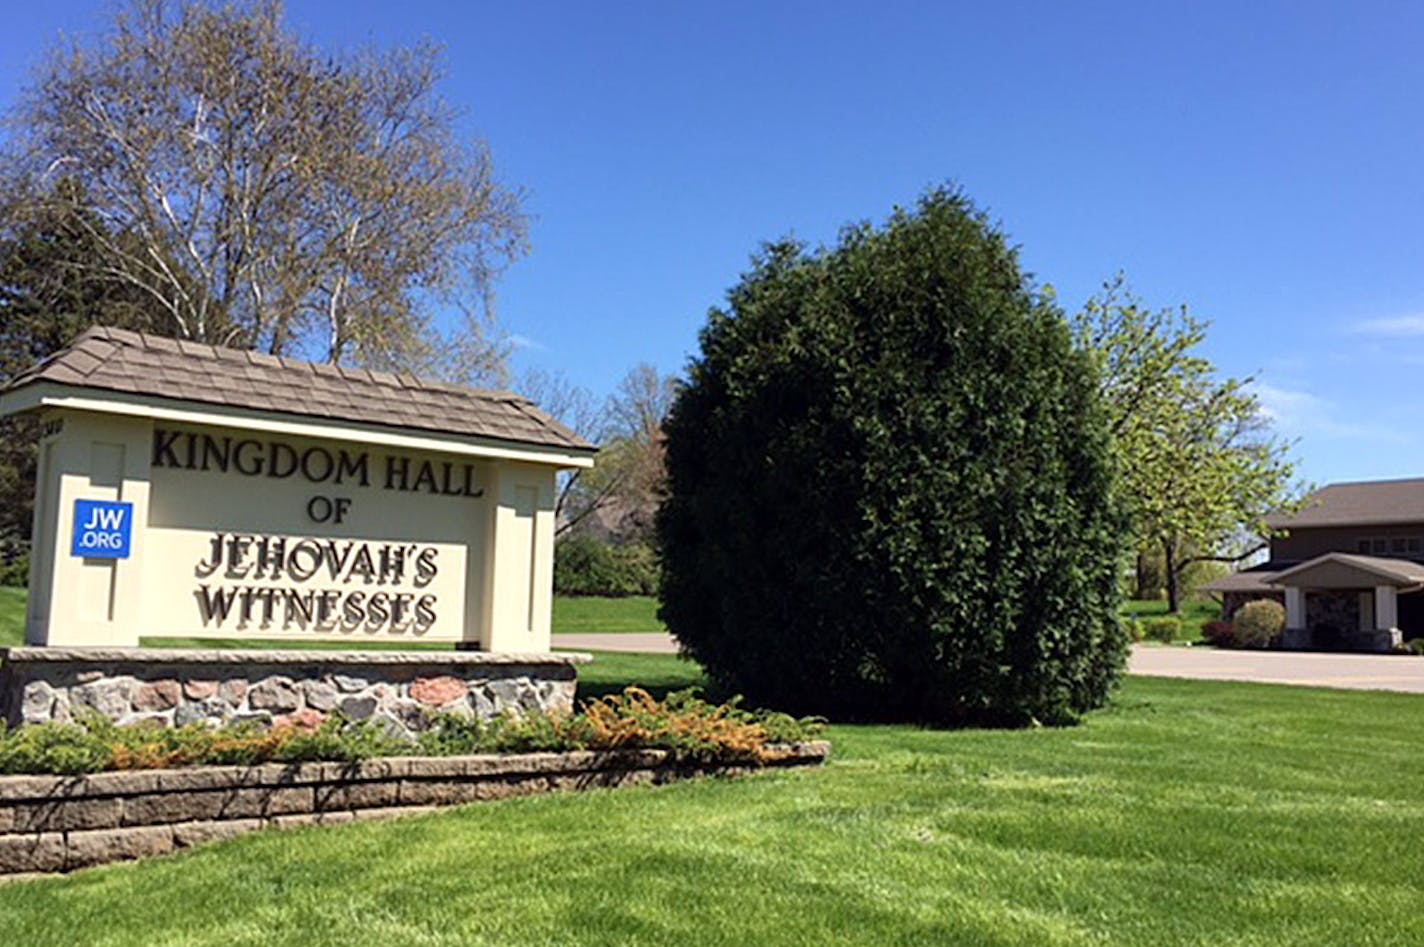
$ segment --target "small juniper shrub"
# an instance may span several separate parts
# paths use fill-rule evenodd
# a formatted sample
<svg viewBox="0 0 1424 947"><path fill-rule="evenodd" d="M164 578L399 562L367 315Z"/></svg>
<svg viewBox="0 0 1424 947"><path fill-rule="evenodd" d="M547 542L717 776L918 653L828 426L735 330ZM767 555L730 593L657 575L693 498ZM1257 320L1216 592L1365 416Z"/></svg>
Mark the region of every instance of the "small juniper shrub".
<svg viewBox="0 0 1424 947"><path fill-rule="evenodd" d="M353 722L334 714L321 721L283 721L267 729L251 723L215 728L195 724L176 728L147 725L121 726L92 710L72 724L53 723L20 727L12 731L0 730L0 773L46 773L69 774L114 770L169 768L196 765L253 765L266 762L351 761L409 750L408 742L391 737L375 723Z"/></svg>
<svg viewBox="0 0 1424 947"><path fill-rule="evenodd" d="M574 718L560 715L530 714L519 716L507 714L492 718L482 719L445 713L434 716L431 727L417 737L417 749L424 754L434 756L449 756L482 753L510 753L556 751L585 748L571 731Z"/></svg>
<svg viewBox="0 0 1424 947"><path fill-rule="evenodd" d="M1414 655L1424 656L1424 638L1415 638L1406 642L1404 646L1407 652Z"/></svg>
<svg viewBox="0 0 1424 947"><path fill-rule="evenodd" d="M0 774L41 773L60 775L71 775L94 772L112 768L112 747L81 724L49 723L22 727L7 731L0 722Z"/></svg>
<svg viewBox="0 0 1424 947"><path fill-rule="evenodd" d="M740 697L718 706L699 698L693 690L673 692L661 703L640 688L628 687L623 693L585 703L579 724L590 747L598 749L655 748L670 750L679 761L706 761L725 760L766 762L786 755L784 743L793 742L821 729L825 722L812 718L798 720L788 715L746 711L740 707Z"/></svg>
<svg viewBox="0 0 1424 947"><path fill-rule="evenodd" d="M1284 608L1280 603L1267 599L1260 599L1246 603L1237 610L1233 619L1233 637L1236 648L1261 649L1269 647L1276 642L1284 629L1286 617Z"/></svg>
<svg viewBox="0 0 1424 947"><path fill-rule="evenodd" d="M201 765L252 765L269 762L346 761L415 753L438 756L571 750L666 749L679 761L716 762L766 762L786 753L784 745L810 740L824 731L824 720L742 709L736 701L714 706L690 690L672 693L661 703L639 688L630 687L621 694L585 703L581 713L570 715L526 713L481 720L446 714L434 717L428 730L414 740L392 736L377 723L350 721L335 713L323 719L285 719L267 729L251 723L215 728L194 725L178 728L145 725L121 726L94 712L79 717L76 723L44 723L8 730L0 723L0 774L43 773L67 775L110 770L168 768Z"/></svg>

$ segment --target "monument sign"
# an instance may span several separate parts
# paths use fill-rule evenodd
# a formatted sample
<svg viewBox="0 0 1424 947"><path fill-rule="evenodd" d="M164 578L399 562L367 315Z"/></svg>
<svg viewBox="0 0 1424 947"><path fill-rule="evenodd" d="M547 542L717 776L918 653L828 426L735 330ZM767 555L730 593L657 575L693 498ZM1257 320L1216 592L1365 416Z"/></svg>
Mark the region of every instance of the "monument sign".
<svg viewBox="0 0 1424 947"><path fill-rule="evenodd" d="M38 414L40 433L27 643L54 646L134 646L141 636L460 642L487 652L547 652L550 642L555 475L559 469L591 466L595 449L524 399L395 375L315 364L98 327L12 383L0 397L0 412Z"/></svg>

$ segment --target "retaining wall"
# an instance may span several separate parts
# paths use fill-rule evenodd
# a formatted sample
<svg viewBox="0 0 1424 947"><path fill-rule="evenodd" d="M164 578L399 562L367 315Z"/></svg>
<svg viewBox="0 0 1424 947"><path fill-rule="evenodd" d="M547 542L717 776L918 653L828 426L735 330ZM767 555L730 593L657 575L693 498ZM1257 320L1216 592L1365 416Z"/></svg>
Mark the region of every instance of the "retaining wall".
<svg viewBox="0 0 1424 947"><path fill-rule="evenodd" d="M552 791L660 783L699 775L744 773L761 768L745 764L679 765L663 750L549 753L496 756L384 758L354 763L270 764L101 773L74 777L40 776L0 776L0 875L63 872L109 862L160 855L263 828L334 824L426 812L442 806ZM821 764L829 756L829 744L819 741L787 748L784 757L766 765L770 768Z"/></svg>

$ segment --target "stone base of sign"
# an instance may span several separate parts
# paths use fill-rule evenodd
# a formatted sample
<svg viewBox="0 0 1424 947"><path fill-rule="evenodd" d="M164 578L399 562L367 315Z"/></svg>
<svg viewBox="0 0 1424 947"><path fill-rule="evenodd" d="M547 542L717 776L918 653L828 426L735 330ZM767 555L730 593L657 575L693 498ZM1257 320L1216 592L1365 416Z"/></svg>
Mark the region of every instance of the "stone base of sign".
<svg viewBox="0 0 1424 947"><path fill-rule="evenodd" d="M426 758L384 758L355 763L268 764L102 773L82 776L0 776L0 876L68 871L108 862L155 856L261 829L346 823L423 813L442 806L553 791L659 783L700 775L739 775L758 768L742 764L681 766L660 750ZM792 747L767 767L817 765L829 756L829 743L815 742Z"/></svg>
<svg viewBox="0 0 1424 947"><path fill-rule="evenodd" d="M519 654L472 652L357 652L19 647L0 651L0 713L9 725L71 720L80 709L94 710L122 725L141 723L168 725L241 723L314 722L337 710L350 720L374 720L397 736L421 731L434 714L445 712L487 718L507 713L572 711L576 685L576 665L591 659L585 654Z"/></svg>

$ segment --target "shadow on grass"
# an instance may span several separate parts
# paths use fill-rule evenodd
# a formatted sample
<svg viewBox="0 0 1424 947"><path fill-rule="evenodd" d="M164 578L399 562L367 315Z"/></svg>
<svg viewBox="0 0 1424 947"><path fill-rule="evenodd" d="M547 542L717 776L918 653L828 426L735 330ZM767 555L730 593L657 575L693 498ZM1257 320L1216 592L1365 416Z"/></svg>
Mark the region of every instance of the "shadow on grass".
<svg viewBox="0 0 1424 947"><path fill-rule="evenodd" d="M577 698L579 702L620 693L628 686L636 686L648 691L654 698L661 699L671 692L697 686L710 697L716 697L702 668L694 662L672 655L635 654L602 652L595 652L591 663L579 667Z"/></svg>

